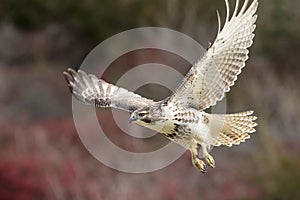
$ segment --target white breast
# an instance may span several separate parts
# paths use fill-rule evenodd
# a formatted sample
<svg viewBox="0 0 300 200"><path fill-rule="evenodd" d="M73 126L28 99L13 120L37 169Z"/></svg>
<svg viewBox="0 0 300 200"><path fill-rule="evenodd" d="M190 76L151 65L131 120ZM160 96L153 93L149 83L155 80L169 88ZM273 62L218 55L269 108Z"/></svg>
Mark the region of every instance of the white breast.
<svg viewBox="0 0 300 200"><path fill-rule="evenodd" d="M211 139L210 129L207 117L206 118L207 114L205 112L194 109L193 108L185 109L179 108L171 105L167 107L165 107L165 110L166 118L171 119L170 123L172 124L177 123L177 124L186 126L190 128L192 137L190 138L197 138L198 141L201 141L205 143L210 143Z"/></svg>

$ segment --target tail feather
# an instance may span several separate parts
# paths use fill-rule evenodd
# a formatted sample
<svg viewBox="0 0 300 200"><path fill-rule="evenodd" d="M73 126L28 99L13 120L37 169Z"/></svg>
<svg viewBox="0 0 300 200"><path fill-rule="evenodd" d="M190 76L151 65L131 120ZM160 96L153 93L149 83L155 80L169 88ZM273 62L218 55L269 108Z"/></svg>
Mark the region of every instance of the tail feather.
<svg viewBox="0 0 300 200"><path fill-rule="evenodd" d="M222 119L224 122L223 128L213 137L213 145L216 146L224 145L228 146L237 145L245 141L245 140L250 138L249 132L250 133L252 133L256 131L254 127L258 125L253 121L257 119L256 115L252 117L253 111L245 111L247 112L242 112L233 114L219 115L214 115L214 118Z"/></svg>

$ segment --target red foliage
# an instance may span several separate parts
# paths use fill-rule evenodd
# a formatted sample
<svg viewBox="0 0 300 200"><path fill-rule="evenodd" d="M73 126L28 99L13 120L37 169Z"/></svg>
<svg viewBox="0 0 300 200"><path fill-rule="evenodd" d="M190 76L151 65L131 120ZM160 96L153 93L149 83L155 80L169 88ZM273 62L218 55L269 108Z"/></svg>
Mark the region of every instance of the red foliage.
<svg viewBox="0 0 300 200"><path fill-rule="evenodd" d="M1 143L0 147L3 160L0 164L0 199L75 199L145 199L165 199L169 200L176 199L198 199L202 197L206 199L229 199L244 198L253 199L260 196L258 190L253 186L240 180L237 173L233 170L223 169L221 164L215 170L209 170L209 174L203 175L194 169L190 161L190 155L187 153L177 162L163 169L153 173L138 175L122 173L106 167L94 159L83 146L76 132L72 118L60 120L51 118L42 120L23 127L18 127L10 126L10 123L0 124L1 133L0 138Z"/></svg>
<svg viewBox="0 0 300 200"><path fill-rule="evenodd" d="M37 162L31 158L23 158L17 161L7 161L0 164L0 195L1 199L20 199L24 200L41 199L46 196L45 190L47 186L45 183L46 181L43 173L42 166Z"/></svg>

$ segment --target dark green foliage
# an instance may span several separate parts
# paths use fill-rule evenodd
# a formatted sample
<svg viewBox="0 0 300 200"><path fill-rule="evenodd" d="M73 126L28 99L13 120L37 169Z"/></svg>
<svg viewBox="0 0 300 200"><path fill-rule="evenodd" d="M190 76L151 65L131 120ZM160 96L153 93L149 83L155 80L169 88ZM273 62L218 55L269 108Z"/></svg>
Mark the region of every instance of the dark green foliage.
<svg viewBox="0 0 300 200"><path fill-rule="evenodd" d="M275 0L269 0L269 1L261 3L261 7L260 11L261 16L258 22L258 28L257 32L260 37L261 48L259 52L267 56L275 61L274 63L277 68L282 71L297 69L299 64L294 59L300 52L300 28L299 24L300 16L298 11L298 7L294 5L296 3L293 1Z"/></svg>
<svg viewBox="0 0 300 200"><path fill-rule="evenodd" d="M62 1L56 0L47 1L39 0L3 0L1 3L0 12L2 16L0 20L11 22L21 29L37 29L42 28L50 22L58 22L85 33L92 40L103 40L112 35L125 30L142 26L164 26L175 29L180 30L184 22L184 16L193 11L196 18L205 19L202 21L210 21L212 15L216 21L215 12L217 5L211 1L198 1L194 0L190 1L184 1L180 0L176 1L169 0L165 1L157 0L143 0L145 1L133 0L126 1L120 0L103 0L99 1L95 0L66 0ZM223 2L217 1L220 8L224 8ZM210 10L213 12L206 12Z"/></svg>

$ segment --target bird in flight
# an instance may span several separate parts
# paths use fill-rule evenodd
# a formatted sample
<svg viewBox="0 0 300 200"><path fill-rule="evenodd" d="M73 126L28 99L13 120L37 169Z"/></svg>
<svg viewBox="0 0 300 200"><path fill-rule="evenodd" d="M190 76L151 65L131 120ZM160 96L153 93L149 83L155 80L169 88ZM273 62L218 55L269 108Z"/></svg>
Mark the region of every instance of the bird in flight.
<svg viewBox="0 0 300 200"><path fill-rule="evenodd" d="M245 63L248 58L248 48L252 45L254 36L255 24L257 17L256 10L257 12L258 1L254 0L249 5L249 0L245 0L243 5L239 6L239 0L236 0L235 8L232 15L230 15L229 2L225 0L226 6L226 18L222 29L219 15L217 11L218 21L218 32L215 40L203 56L195 62L185 77L179 84L172 95L160 101L154 101L141 96L135 93L108 83L92 74L87 74L81 70L77 72L70 68L64 73L67 82L70 90L74 97L83 103L103 108L115 108L124 110L131 113L129 121L153 130L162 134L172 141L182 146L190 151L193 165L204 174L207 170L206 164L213 168L215 167L215 159L209 154L211 147L224 145L230 147L233 145L239 145L251 136L248 134L255 132L255 124L256 117L252 115L254 111L248 111L231 114L208 114L204 110L214 105L224 97L225 93L229 91L231 86L233 86Z"/></svg>

